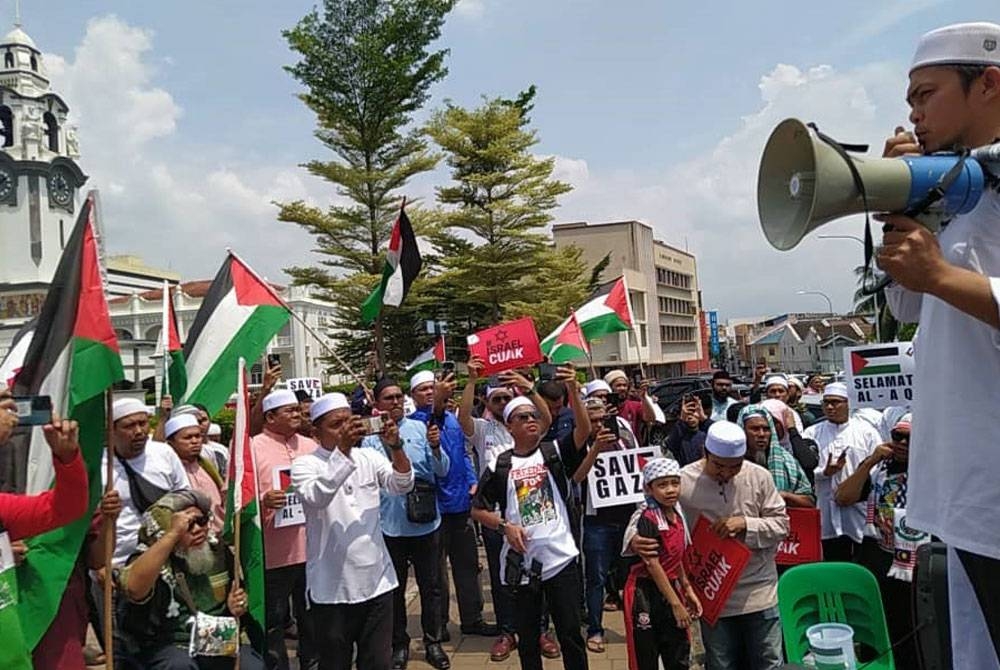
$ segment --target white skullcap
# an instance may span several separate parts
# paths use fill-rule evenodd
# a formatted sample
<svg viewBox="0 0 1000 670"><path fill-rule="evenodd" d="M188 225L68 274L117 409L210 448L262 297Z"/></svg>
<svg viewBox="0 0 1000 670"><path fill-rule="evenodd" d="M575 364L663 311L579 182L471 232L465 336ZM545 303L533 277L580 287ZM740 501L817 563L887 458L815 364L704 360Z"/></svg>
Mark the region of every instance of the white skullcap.
<svg viewBox="0 0 1000 670"><path fill-rule="evenodd" d="M165 438L169 438L176 433L185 428L198 426L197 418L192 414L183 414L179 416L174 416L165 423L164 434Z"/></svg>
<svg viewBox="0 0 1000 670"><path fill-rule="evenodd" d="M644 484L648 485L653 481L660 478L672 476L680 477L680 468L679 464L676 460L662 457L656 457L647 461L642 471Z"/></svg>
<svg viewBox="0 0 1000 670"><path fill-rule="evenodd" d="M615 369L607 373L603 378L606 383L610 386L616 379L623 379L627 380L628 378L624 371L619 369Z"/></svg>
<svg viewBox="0 0 1000 670"><path fill-rule="evenodd" d="M764 382L764 387L765 389L773 385L778 385L788 389L788 379L783 375L778 374L774 374L767 377Z"/></svg>
<svg viewBox="0 0 1000 670"><path fill-rule="evenodd" d="M825 386L823 392L823 396L829 396L838 397L846 399L849 399L847 387L845 383L841 382L833 382Z"/></svg>
<svg viewBox="0 0 1000 670"><path fill-rule="evenodd" d="M186 414L196 414L199 412L199 408L189 404L183 404L171 410L171 416L178 416Z"/></svg>
<svg viewBox="0 0 1000 670"><path fill-rule="evenodd" d="M426 370L420 371L413 375L410 380L410 390L411 392L419 386L426 383L435 381L435 377L433 372Z"/></svg>
<svg viewBox="0 0 1000 670"><path fill-rule="evenodd" d="M788 381L796 386L801 390L805 390L805 385L799 378L795 377L791 377Z"/></svg>
<svg viewBox="0 0 1000 670"><path fill-rule="evenodd" d="M603 391L610 394L612 391L608 383L602 380L595 380L588 383L584 386L584 396L588 397L597 392Z"/></svg>
<svg viewBox="0 0 1000 670"><path fill-rule="evenodd" d="M220 425L216 423L210 423L209 428L206 435L221 436L222 431Z"/></svg>
<svg viewBox="0 0 1000 670"><path fill-rule="evenodd" d="M298 401L293 391L285 389L273 391L264 397L262 405L263 412L267 412L283 406L294 405L298 405Z"/></svg>
<svg viewBox="0 0 1000 670"><path fill-rule="evenodd" d="M534 402L523 396L519 396L512 399L504 408L503 415L504 422L508 422L511 415L517 408L521 407L528 406L534 409L535 407Z"/></svg>
<svg viewBox="0 0 1000 670"><path fill-rule="evenodd" d="M508 386L498 386L494 387L489 385L486 390L486 398L488 399L497 392L504 391L508 393L512 393Z"/></svg>
<svg viewBox="0 0 1000 670"><path fill-rule="evenodd" d="M935 65L989 65L1000 66L1000 25L986 22L974 22L949 25L926 33L920 39L911 65L910 72L920 68Z"/></svg>
<svg viewBox="0 0 1000 670"><path fill-rule="evenodd" d="M705 441L705 450L722 458L732 458L743 457L746 452L746 436L744 430L734 423L726 421L716 421L709 427Z"/></svg>
<svg viewBox="0 0 1000 670"><path fill-rule="evenodd" d="M127 416L140 413L148 416L148 412L145 403L135 398L122 398L117 400L113 403L112 414L113 423Z"/></svg>
<svg viewBox="0 0 1000 670"><path fill-rule="evenodd" d="M350 402L344 394L335 392L324 395L314 401L310 407L310 420L314 423L319 420L322 416L332 411L339 409L350 409Z"/></svg>

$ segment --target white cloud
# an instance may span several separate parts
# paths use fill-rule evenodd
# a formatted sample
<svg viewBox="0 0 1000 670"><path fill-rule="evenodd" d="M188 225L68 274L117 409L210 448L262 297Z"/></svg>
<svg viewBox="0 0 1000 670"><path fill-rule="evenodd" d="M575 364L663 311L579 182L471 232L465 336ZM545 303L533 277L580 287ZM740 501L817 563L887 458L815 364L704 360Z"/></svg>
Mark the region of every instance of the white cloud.
<svg viewBox="0 0 1000 670"><path fill-rule="evenodd" d="M156 85L157 64L169 66L170 59L155 54L153 32L130 25L113 15L91 19L72 59L45 55L54 90L66 99L81 139L81 167L91 176L87 186L102 190L103 219L110 252L141 254L149 265L172 268L188 279L210 278L215 273L227 246L235 249L264 275L279 281L286 280L281 268L310 261L311 237L296 226L277 224L274 200L302 199L314 203L327 203L333 196L332 190L293 164L214 163L212 157L239 153L196 144L183 134L183 111L170 92Z"/></svg>
<svg viewBox="0 0 1000 670"><path fill-rule="evenodd" d="M877 63L842 72L823 65L806 69L780 63L760 79L761 106L738 121L730 134L721 137L700 156L658 172L621 171L602 175L590 168L587 179L573 184L578 188L564 198L558 219L595 221L640 219L654 226L660 239L682 248L688 245L697 256L705 306L722 310L725 316L826 308L809 298L794 295L799 288L827 291L838 310L850 309L854 286L853 267L861 263L861 246L847 242L817 240L814 234L790 253L777 252L768 245L760 231L756 203L757 171L763 147L772 129L784 118L793 117L816 122L825 133L846 142L871 142L877 149L894 126L906 118L902 99L906 72L897 64ZM863 226L856 217L826 226L822 232L861 235Z"/></svg>
<svg viewBox="0 0 1000 670"><path fill-rule="evenodd" d="M473 19L481 18L485 12L485 0L459 0L454 9L454 11L457 15Z"/></svg>

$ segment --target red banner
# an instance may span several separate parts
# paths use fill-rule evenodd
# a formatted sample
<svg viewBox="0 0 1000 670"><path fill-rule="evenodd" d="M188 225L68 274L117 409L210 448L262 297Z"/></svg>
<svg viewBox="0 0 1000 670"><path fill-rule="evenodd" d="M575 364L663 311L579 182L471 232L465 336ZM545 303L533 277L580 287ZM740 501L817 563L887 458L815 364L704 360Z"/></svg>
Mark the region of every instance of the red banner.
<svg viewBox="0 0 1000 670"><path fill-rule="evenodd" d="M684 568L691 583L701 602L703 609L703 619L710 625L714 626L751 555L751 551L741 542L732 538L721 538L711 530L710 523L706 517L700 516L691 537L691 543L684 555Z"/></svg>
<svg viewBox="0 0 1000 670"><path fill-rule="evenodd" d="M779 544L775 560L778 565L794 565L822 561L822 556L820 511L816 508L788 507L786 511L790 522L790 530L788 536Z"/></svg>
<svg viewBox="0 0 1000 670"><path fill-rule="evenodd" d="M467 336L470 355L481 358L485 364L484 373L488 375L500 372L533 365L543 360L538 337L532 319L526 317L521 319L500 324Z"/></svg>

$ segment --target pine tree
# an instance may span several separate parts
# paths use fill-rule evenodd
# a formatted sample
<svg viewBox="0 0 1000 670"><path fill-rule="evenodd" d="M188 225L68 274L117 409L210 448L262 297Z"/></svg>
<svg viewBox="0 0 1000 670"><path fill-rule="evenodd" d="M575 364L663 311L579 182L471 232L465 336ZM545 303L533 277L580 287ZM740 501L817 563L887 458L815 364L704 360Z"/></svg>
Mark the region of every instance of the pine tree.
<svg viewBox="0 0 1000 670"><path fill-rule="evenodd" d="M360 305L382 274L385 246L399 207L401 190L412 176L434 169L438 161L418 129L409 127L413 114L427 102L430 87L448 74L444 62L448 50L429 51L429 45L439 38L442 25L455 0L324 0L321 10L312 10L295 27L282 33L300 61L285 69L306 88L299 98L317 115L317 139L335 155L331 160L314 160L303 165L309 172L334 184L349 204L319 208L300 201L280 204L279 221L297 223L316 237L316 251L324 256L320 267L295 267L286 269L296 283L315 287L317 296L332 301L336 307L338 326L345 331L340 348L353 364L361 363L373 337L360 323ZM413 319L409 309L379 317L372 328L379 369L384 369L388 356L397 352L386 351L387 331L398 341L410 339Z"/></svg>

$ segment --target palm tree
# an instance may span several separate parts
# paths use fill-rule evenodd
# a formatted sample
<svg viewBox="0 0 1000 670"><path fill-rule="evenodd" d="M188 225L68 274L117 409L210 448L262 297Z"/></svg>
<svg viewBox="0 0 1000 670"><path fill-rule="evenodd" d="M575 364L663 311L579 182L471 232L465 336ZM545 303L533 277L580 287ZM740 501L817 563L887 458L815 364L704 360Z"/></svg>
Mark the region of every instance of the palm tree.
<svg viewBox="0 0 1000 670"><path fill-rule="evenodd" d="M854 306L853 313L859 315L874 316L879 319L879 326L882 342L891 342L896 340L900 327L899 323L888 308L884 287L879 288L874 294L868 294L864 292L865 280L865 266L856 266L854 270L858 287L854 294ZM877 296L878 314L874 315Z"/></svg>

